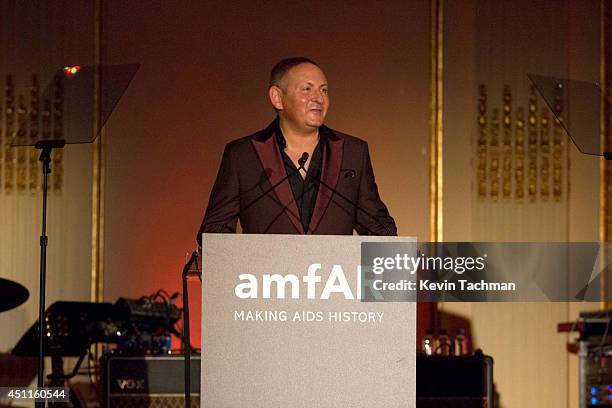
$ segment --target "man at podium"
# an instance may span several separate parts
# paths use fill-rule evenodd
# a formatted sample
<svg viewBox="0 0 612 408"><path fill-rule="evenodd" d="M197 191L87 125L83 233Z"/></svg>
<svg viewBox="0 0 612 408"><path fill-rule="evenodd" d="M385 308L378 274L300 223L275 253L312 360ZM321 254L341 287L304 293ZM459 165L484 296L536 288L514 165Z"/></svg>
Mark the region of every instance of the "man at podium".
<svg viewBox="0 0 612 408"><path fill-rule="evenodd" d="M278 117L263 130L231 142L226 145L219 170L197 238L200 243L202 233L234 233L239 218L243 233L350 235L355 231L361 235L397 235L396 224L379 196L366 141L331 129L323 124L330 102L326 77L320 67L312 60L302 57L283 59L272 68L269 86L269 99Z"/></svg>

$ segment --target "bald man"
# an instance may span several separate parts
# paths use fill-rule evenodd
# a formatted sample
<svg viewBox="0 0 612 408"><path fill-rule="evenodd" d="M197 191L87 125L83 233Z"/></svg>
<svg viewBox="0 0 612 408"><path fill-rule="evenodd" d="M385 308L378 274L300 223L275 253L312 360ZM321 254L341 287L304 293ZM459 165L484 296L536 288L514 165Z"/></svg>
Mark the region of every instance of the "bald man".
<svg viewBox="0 0 612 408"><path fill-rule="evenodd" d="M323 125L330 103L327 79L321 68L312 60L302 57L283 59L272 68L268 93L271 105L277 113L277 118L265 129L229 143L225 148L220 167L197 238L201 244L201 233L235 233L238 219L244 233L352 235L354 231L361 235L397 235L396 225L379 195L374 176L367 143L361 139L335 131Z"/></svg>

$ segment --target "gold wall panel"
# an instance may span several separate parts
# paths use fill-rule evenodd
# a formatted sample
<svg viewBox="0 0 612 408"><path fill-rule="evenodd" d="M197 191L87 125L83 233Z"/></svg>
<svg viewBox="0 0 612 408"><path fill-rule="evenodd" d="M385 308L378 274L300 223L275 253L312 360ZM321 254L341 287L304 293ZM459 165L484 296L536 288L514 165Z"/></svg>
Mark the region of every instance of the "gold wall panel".
<svg viewBox="0 0 612 408"><path fill-rule="evenodd" d="M21 143L29 142L32 144L41 136L46 139L52 138L59 139L63 138L63 124L64 104L63 89L60 82L56 83L53 92L53 103L47 100L43 101L43 109L41 113L40 90L37 74L33 74L30 88L22 94L16 94L13 75L7 75L4 87L4 105L0 104L2 115L0 115L0 194L9 195L28 192L35 195L41 191L42 179L40 171L39 152L32 147L11 147L12 141L16 138ZM63 165L63 152L57 149L53 151L52 176L50 182L50 190L57 194L62 194L64 176Z"/></svg>
<svg viewBox="0 0 612 408"><path fill-rule="evenodd" d="M476 193L480 202L522 202L525 195L525 161L527 165L527 192L528 202L546 202L551 199L559 202L567 192L563 182L564 168L563 164L565 144L560 123L546 108L540 108L535 89L531 87L526 109L523 105L515 108L510 85L505 85L502 98L501 109L494 107L489 108L487 101L487 87L482 83L479 87L475 164ZM559 96L557 96L555 107L557 117L562 117L562 104ZM527 146L525 150L525 110L528 111L527 126Z"/></svg>

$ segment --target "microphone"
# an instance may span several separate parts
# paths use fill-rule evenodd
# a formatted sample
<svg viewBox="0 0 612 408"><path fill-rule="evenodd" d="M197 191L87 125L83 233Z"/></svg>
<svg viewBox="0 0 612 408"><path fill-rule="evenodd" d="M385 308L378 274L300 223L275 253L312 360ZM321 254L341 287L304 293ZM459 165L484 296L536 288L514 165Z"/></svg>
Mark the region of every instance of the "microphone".
<svg viewBox="0 0 612 408"><path fill-rule="evenodd" d="M307 161L309 157L309 156L308 152L303 152L298 162L299 165L298 172L300 168L304 170L304 166Z"/></svg>
<svg viewBox="0 0 612 408"><path fill-rule="evenodd" d="M329 185L320 179L320 172L317 177L315 177L305 170L304 166L309 156L308 152L303 152L298 162L299 166L297 170L290 169L291 171L301 176L298 170L303 169L306 173L306 178L309 178L319 185L322 185L333 193L337 195L353 206L358 211L360 211L382 227L388 236L393 236L398 234L392 231L376 217L361 207L351 199L345 196ZM264 196L289 177L289 173L284 179L282 179L271 188L265 191L262 195L258 197L243 209L243 211L250 207L253 204ZM353 169L341 169L345 178L354 178L357 172ZM377 235L371 229L364 225L360 224L373 235Z"/></svg>
<svg viewBox="0 0 612 408"><path fill-rule="evenodd" d="M300 168L306 171L306 178L309 178L319 185L322 185L329 190L353 206L358 211L360 211L374 221L383 228L387 235L388 236L394 236L398 234L392 231L376 217L364 209L352 200L341 193L320 179L320 172L316 178L304 169L304 165L308 159L309 155L307 152L303 152L297 163L301 166L296 170L291 169L291 171L301 176L299 172ZM357 172L353 169L341 169L345 178L354 178ZM265 195L279 184L286 180L289 176L289 173L285 178L281 180L270 189L262 194ZM372 234L370 235L377 235L371 229L364 225L360 224L362 226ZM261 196L248 205L245 209L251 206L253 203L261 198Z"/></svg>

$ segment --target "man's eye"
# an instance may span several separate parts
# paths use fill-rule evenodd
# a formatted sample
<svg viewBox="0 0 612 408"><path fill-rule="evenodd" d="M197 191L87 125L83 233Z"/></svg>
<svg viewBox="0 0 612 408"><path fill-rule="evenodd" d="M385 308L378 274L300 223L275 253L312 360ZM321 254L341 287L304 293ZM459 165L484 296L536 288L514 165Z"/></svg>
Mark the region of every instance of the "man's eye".
<svg viewBox="0 0 612 408"><path fill-rule="evenodd" d="M328 93L328 89L326 88L324 88L320 91L323 93L327 94Z"/></svg>
<svg viewBox="0 0 612 408"><path fill-rule="evenodd" d="M312 89L309 87L304 87L303 90L305 91L309 91Z"/></svg>

